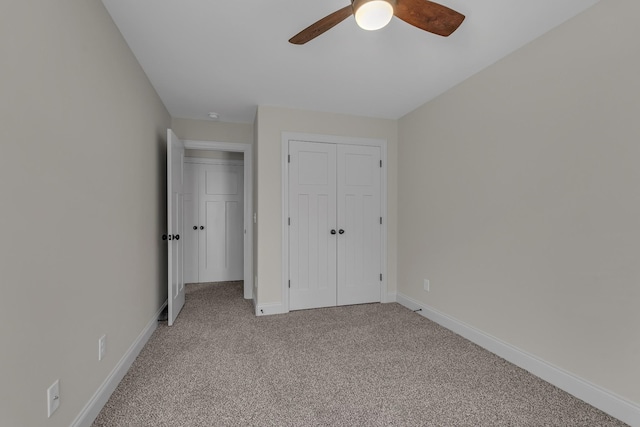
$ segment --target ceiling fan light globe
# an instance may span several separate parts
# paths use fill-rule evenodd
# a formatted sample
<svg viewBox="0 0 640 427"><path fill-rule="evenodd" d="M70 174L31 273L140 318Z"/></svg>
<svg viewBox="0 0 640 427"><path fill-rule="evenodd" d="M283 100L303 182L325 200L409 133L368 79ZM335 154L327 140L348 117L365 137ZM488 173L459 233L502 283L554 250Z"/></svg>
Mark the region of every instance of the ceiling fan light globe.
<svg viewBox="0 0 640 427"><path fill-rule="evenodd" d="M391 20L394 14L394 10L392 4L386 0L370 0L372 1L358 2L359 3L355 11L355 19L358 25L363 29L372 31L380 29L386 26Z"/></svg>

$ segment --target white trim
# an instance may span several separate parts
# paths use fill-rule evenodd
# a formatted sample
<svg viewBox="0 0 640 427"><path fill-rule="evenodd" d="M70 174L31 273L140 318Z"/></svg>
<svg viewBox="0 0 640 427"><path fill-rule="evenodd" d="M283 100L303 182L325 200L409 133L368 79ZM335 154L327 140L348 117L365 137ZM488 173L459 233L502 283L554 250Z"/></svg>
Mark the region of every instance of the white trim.
<svg viewBox="0 0 640 427"><path fill-rule="evenodd" d="M315 134L291 132L282 132L282 139L287 141L292 140L306 142L331 143L332 144L358 145L375 146L383 147L387 145L387 140L381 139L358 137L352 137L331 135Z"/></svg>
<svg viewBox="0 0 640 427"><path fill-rule="evenodd" d="M279 314L283 314L287 312L284 309L283 304L279 303L270 303L266 304L260 304L256 306L255 311L256 316L261 316Z"/></svg>
<svg viewBox="0 0 640 427"><path fill-rule="evenodd" d="M289 271L289 229L288 222L289 200L288 188L289 178L288 156L289 156L288 148L289 140L294 138L287 133L282 133L281 146L281 152L282 180L281 184L282 204L281 216L282 222L282 239L281 243L282 247L282 267L281 275L282 279L281 290L281 294L282 308L284 313L289 313L289 293L288 289Z"/></svg>
<svg viewBox="0 0 640 427"><path fill-rule="evenodd" d="M490 335L405 295L397 293L397 302L411 310L422 309L418 313L512 363L614 417L633 426L640 426L640 406L629 401L609 391L556 366L549 363L529 353Z"/></svg>
<svg viewBox="0 0 640 427"><path fill-rule="evenodd" d="M207 141L187 140L183 140L185 149L234 152L242 152L244 156L244 225L245 229L244 242L244 299L253 299L253 211L253 183L252 179L253 169L253 159L252 144Z"/></svg>
<svg viewBox="0 0 640 427"><path fill-rule="evenodd" d="M281 294L283 313L289 313L289 292L288 283L289 267L288 244L289 239L288 214L289 199L288 192L289 173L288 162L288 145L291 140L298 141L350 145L363 145L380 147L382 164L381 179L381 213L383 217L383 223L381 229L381 241L382 245L381 262L382 277L380 295L380 301L385 303L388 291L387 270L387 228L388 216L387 193L387 140L381 139L354 137L288 132L282 132L281 141L281 148L282 180L281 184L282 200L282 280Z"/></svg>
<svg viewBox="0 0 640 427"><path fill-rule="evenodd" d="M185 157L184 159L185 163L198 164L204 164L223 165L240 166L244 166L244 160L219 159L208 158L192 157Z"/></svg>
<svg viewBox="0 0 640 427"><path fill-rule="evenodd" d="M110 373L72 423L70 427L90 427L118 385L130 368L134 361L157 327L159 316L167 305L167 300L164 303L145 327Z"/></svg>
<svg viewBox="0 0 640 427"><path fill-rule="evenodd" d="M186 149L191 150L219 151L236 152L245 152L247 146L251 148L251 144L245 143L239 143L219 142L213 141L191 140L183 140Z"/></svg>

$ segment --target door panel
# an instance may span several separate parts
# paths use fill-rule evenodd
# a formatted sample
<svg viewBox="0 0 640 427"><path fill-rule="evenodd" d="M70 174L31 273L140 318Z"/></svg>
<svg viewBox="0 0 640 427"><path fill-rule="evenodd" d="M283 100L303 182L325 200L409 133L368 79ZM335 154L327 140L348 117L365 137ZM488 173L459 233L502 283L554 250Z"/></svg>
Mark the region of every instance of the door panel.
<svg viewBox="0 0 640 427"><path fill-rule="evenodd" d="M229 280L242 280L244 276L244 211L243 202L235 201L226 201L226 221L227 225L226 250L226 262L225 267L229 275ZM242 175L242 171L238 172Z"/></svg>
<svg viewBox="0 0 640 427"><path fill-rule="evenodd" d="M183 250L184 246L183 231L183 181L184 145L169 128L167 134L167 201L168 237L168 325L172 326L184 304L185 299L183 260Z"/></svg>
<svg viewBox="0 0 640 427"><path fill-rule="evenodd" d="M203 171L200 175L200 188L204 189L200 193L200 221L205 230L200 230L199 243L199 282L205 282L239 280L243 280L244 256L244 223L243 166L213 165L200 165Z"/></svg>
<svg viewBox="0 0 640 427"><path fill-rule="evenodd" d="M205 228L201 234L199 255L200 259L200 282L218 281L224 268L226 255L225 250L225 201L201 201L202 209L201 218Z"/></svg>
<svg viewBox="0 0 640 427"><path fill-rule="evenodd" d="M230 195L237 196L239 193L237 167L231 166L211 165L209 166L204 166L205 191L204 192L205 195L214 196Z"/></svg>
<svg viewBox="0 0 640 427"><path fill-rule="evenodd" d="M184 166L184 225L183 229L184 233L184 279L185 283L198 283L198 245L199 229L198 212L196 208L198 197L198 190L196 177L197 169L196 165L187 162ZM196 227L195 231L192 227Z"/></svg>
<svg viewBox="0 0 640 427"><path fill-rule="evenodd" d="M381 259L382 247L380 218L381 214L381 205L380 194L381 188L380 147L367 146L337 145L337 218L338 228L345 231L338 238L338 272L337 304L341 305L377 302L381 299L380 293L381 287L380 274L382 270Z"/></svg>
<svg viewBox="0 0 640 427"><path fill-rule="evenodd" d="M336 236L329 232L335 228L336 192L336 165L335 161L336 149L335 145L292 141L288 144L291 158L289 180L289 213L291 221L289 228L290 310L330 306L336 306Z"/></svg>

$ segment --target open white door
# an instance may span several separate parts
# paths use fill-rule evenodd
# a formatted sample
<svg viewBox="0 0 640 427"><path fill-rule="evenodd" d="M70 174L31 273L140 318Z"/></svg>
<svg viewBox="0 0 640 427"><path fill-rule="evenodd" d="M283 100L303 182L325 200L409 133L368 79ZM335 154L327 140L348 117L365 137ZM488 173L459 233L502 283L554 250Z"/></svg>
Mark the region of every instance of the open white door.
<svg viewBox="0 0 640 427"><path fill-rule="evenodd" d="M168 245L168 325L172 326L184 304L185 300L183 257L184 239L180 239L183 234L183 205L184 201L183 192L183 176L184 154L185 150L183 142L179 140L172 130L168 128L167 135L167 211L168 229L167 233Z"/></svg>

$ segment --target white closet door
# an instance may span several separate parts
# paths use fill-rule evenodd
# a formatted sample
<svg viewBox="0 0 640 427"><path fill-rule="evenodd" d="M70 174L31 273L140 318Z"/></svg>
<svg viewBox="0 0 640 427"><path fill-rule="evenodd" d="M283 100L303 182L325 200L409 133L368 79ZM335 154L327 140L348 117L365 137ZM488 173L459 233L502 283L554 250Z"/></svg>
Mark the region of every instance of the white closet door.
<svg viewBox="0 0 640 427"><path fill-rule="evenodd" d="M331 234L331 230L336 230L336 146L331 144L314 143L291 141L289 145L290 162L289 179L289 212L291 223L289 227L290 303L291 310L332 306L336 306L336 246L337 234Z"/></svg>
<svg viewBox="0 0 640 427"><path fill-rule="evenodd" d="M199 282L205 282L239 280L243 279L244 212L243 201L243 166L213 165L200 165L202 171L199 176L200 200L200 224L205 230L199 230Z"/></svg>
<svg viewBox="0 0 640 427"><path fill-rule="evenodd" d="M199 281L198 262L198 240L199 236L198 205L199 194L198 193L198 182L197 178L198 168L196 164L190 163L185 163L184 168L184 277L185 283L196 283Z"/></svg>
<svg viewBox="0 0 640 427"><path fill-rule="evenodd" d="M380 148L371 146L337 145L337 223L339 229L337 258L338 286L337 305L343 305L376 302L381 301L381 256L382 250L381 227L381 185Z"/></svg>

